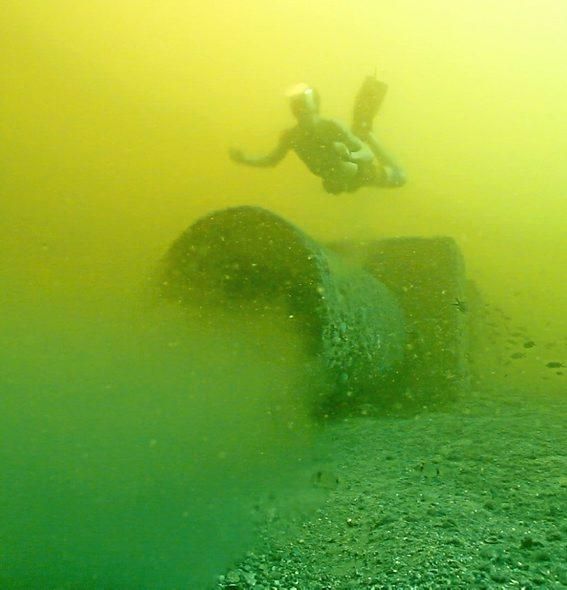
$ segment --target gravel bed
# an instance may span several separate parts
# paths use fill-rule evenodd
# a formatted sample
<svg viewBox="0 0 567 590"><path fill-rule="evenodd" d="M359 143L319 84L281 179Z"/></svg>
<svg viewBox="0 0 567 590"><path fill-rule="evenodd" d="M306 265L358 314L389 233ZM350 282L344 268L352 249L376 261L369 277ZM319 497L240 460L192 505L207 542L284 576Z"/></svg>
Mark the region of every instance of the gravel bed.
<svg viewBox="0 0 567 590"><path fill-rule="evenodd" d="M411 417L353 417L328 424L319 432L316 461L310 471L304 491L269 499L256 505L256 520L260 517L260 542L238 563L219 577L213 588L227 590L307 590L467 588L567 588L567 467L566 402L558 394L543 396L513 390L474 392L449 412L423 414Z"/></svg>

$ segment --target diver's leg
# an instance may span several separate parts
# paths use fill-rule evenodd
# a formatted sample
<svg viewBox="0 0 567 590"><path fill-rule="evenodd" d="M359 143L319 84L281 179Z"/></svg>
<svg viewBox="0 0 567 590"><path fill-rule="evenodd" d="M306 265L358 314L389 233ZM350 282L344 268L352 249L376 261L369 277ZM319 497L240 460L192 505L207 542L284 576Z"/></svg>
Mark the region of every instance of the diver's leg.
<svg viewBox="0 0 567 590"><path fill-rule="evenodd" d="M379 80L378 80L375 75L366 77L355 99L353 114L352 130L361 140L366 140L368 133L372 132L373 122L379 110L387 90L387 85L383 82Z"/></svg>
<svg viewBox="0 0 567 590"><path fill-rule="evenodd" d="M373 132L369 132L366 138L366 142L374 154L378 163L383 170L382 174L377 175L376 180L373 184L377 186L390 187L396 187L403 186L407 180L406 174L403 168L398 164L394 158L385 148Z"/></svg>
<svg viewBox="0 0 567 590"><path fill-rule="evenodd" d="M342 192L349 191L353 181L357 178L359 171L359 167L356 163L344 161L341 161L333 170L329 176L323 178L323 186L326 192L333 194L339 194Z"/></svg>
<svg viewBox="0 0 567 590"><path fill-rule="evenodd" d="M379 188L396 188L401 187L407 183L407 177L404 170L400 168L396 168L389 166L380 166L380 170L373 179L366 184L366 186L371 186Z"/></svg>

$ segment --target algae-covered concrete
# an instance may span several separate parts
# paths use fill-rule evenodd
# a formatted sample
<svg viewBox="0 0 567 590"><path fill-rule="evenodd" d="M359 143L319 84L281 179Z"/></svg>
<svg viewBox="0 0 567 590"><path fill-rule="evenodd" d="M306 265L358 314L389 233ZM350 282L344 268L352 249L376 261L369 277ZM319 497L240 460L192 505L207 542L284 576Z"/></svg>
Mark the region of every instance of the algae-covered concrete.
<svg viewBox="0 0 567 590"><path fill-rule="evenodd" d="M347 263L338 256L319 245L298 228L268 211L253 207L239 207L214 213L200 220L183 233L173 244L165 257L160 277L160 293L167 298L192 307L199 306L204 315L218 307L238 313L251 310L260 315L275 314L288 319L291 327L303 335L307 351L323 365L327 379L326 387L316 387L318 412L328 413L349 404L351 399L363 396L378 400L396 378L396 373L404 358L406 335L402 311L395 297L386 286L361 268Z"/></svg>
<svg viewBox="0 0 567 590"><path fill-rule="evenodd" d="M404 313L407 338L405 360L398 379L394 404L417 408L439 406L453 399L468 385L469 373L469 328L470 308L475 304L469 298L463 257L455 241L449 237L402 237L359 243L354 242L334 244L333 248L345 258L352 260L385 285L395 296Z"/></svg>
<svg viewBox="0 0 567 590"><path fill-rule="evenodd" d="M464 263L456 243L450 238L402 238L360 243L343 243L324 248L295 226L267 210L255 207L237 207L210 214L189 227L173 244L165 256L160 273L159 292L167 299L199 309L204 317L218 307L236 314L246 311L265 316L271 314L287 318L291 327L303 336L307 352L324 367L323 385L320 372L313 390L317 411L325 415L350 407L387 406L394 408L431 407L452 399L468 380L468 334Z"/></svg>

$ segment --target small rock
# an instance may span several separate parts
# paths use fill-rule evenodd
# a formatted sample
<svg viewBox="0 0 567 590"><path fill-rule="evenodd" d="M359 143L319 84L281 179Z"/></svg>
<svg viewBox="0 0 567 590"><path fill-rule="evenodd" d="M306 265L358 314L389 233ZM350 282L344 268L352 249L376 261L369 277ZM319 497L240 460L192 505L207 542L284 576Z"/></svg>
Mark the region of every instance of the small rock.
<svg viewBox="0 0 567 590"><path fill-rule="evenodd" d="M240 580L240 575L238 571L236 570L232 570L227 573L226 577L226 581L233 584L239 582Z"/></svg>

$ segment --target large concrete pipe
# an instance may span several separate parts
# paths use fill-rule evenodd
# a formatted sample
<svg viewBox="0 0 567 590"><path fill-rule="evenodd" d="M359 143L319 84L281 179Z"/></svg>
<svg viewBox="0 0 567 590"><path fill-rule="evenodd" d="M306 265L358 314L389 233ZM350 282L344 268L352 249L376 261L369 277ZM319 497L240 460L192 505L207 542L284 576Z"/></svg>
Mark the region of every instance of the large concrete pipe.
<svg viewBox="0 0 567 590"><path fill-rule="evenodd" d="M246 309L259 314L276 313L284 315L302 336L311 355L320 360L325 369L329 386L321 406L338 408L357 400L377 402L390 398L404 359L407 337L402 310L394 295L383 283L361 268L345 261L336 254L316 243L295 226L267 210L254 207L237 207L216 212L206 216L187 229L172 245L164 258L159 281L161 295L184 305L200 308L205 313L218 307L236 313Z"/></svg>

